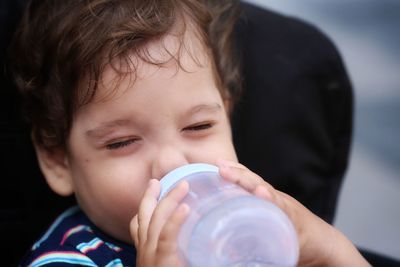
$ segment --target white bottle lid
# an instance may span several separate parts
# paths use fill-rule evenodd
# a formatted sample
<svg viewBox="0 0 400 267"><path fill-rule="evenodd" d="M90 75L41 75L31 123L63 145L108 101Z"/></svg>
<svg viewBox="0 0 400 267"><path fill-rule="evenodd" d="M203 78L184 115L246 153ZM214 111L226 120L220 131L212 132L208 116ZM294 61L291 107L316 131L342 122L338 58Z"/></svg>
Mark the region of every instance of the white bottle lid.
<svg viewBox="0 0 400 267"><path fill-rule="evenodd" d="M195 173L204 172L209 172L218 173L218 167L214 165L203 163L192 163L194 164L190 164L184 165L175 169L168 173L160 180L161 186L161 190L159 198L159 200L163 198L170 190L173 186L183 178L187 176Z"/></svg>

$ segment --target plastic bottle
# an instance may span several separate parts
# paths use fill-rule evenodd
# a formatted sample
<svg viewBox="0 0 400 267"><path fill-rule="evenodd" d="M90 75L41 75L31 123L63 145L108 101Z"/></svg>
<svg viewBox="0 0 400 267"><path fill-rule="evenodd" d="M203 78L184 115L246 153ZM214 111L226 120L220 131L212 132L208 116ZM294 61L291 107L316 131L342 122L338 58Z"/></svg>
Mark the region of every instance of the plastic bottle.
<svg viewBox="0 0 400 267"><path fill-rule="evenodd" d="M297 265L299 251L297 236L292 224L286 215L274 204L256 197L235 184L228 182L219 176L217 166L206 164L198 163L183 166L172 171L161 179L161 188L160 199L183 179L189 182L189 194L182 200L190 206L190 212L181 229L178 240L180 252L187 264L191 267L289 267Z"/></svg>

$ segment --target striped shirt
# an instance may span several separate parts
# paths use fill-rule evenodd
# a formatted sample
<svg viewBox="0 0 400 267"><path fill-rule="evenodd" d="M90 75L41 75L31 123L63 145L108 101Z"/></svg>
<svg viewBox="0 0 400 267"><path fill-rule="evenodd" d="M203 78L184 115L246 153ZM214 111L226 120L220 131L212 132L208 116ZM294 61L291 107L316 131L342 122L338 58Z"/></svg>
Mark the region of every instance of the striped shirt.
<svg viewBox="0 0 400 267"><path fill-rule="evenodd" d="M36 267L43 266L50 267L55 266L59 267L84 266L105 266L110 267L131 266L135 266L135 258L136 256L134 246L115 240L101 232L77 206L69 209L59 216L50 227L46 233L35 243L25 257L21 261L20 266L25 266Z"/></svg>

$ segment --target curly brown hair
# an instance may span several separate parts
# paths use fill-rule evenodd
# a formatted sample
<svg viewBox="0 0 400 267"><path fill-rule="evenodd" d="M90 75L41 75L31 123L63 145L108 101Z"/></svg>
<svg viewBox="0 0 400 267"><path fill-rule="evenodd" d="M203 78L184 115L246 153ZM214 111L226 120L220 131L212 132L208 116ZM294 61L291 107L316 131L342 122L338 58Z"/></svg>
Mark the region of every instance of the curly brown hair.
<svg viewBox="0 0 400 267"><path fill-rule="evenodd" d="M116 60L127 60L132 54L152 64L162 65L164 62L154 62L146 49L146 44L154 40L161 40L173 27L178 22L193 23L200 40L210 52L215 75L222 97L234 101L240 92L239 69L238 61L235 60L232 34L238 13L237 2L228 0L33 0L28 3L20 25L15 35L10 54L11 67L17 87L23 98L23 112L32 127L32 137L36 144L46 149L65 146L72 123L74 112L80 107L93 99L103 71ZM87 84L82 86L83 80L87 80Z"/></svg>

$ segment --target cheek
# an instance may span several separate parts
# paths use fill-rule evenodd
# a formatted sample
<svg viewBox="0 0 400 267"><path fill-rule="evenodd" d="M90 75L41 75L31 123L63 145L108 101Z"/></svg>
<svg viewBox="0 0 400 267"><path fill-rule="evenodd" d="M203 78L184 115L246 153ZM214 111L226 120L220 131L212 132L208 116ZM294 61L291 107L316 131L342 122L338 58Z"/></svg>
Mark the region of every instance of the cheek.
<svg viewBox="0 0 400 267"><path fill-rule="evenodd" d="M220 134L216 136L214 140L213 147L210 148L217 157L220 158L233 161L238 161L237 157L233 143L230 125L228 120L227 117L221 128Z"/></svg>
<svg viewBox="0 0 400 267"><path fill-rule="evenodd" d="M238 162L235 150L232 142L231 139L223 139L225 140L220 140L218 143L219 146L216 146L216 151L214 151L215 154L218 159L223 159Z"/></svg>
<svg viewBox="0 0 400 267"><path fill-rule="evenodd" d="M192 162L201 162L213 164L216 164L216 160L221 159L233 161L237 162L237 157L233 145L231 141L228 137L226 138L222 137L218 137L211 140L207 140L207 143L202 143L197 146L191 146L192 151L191 155L194 157L189 160Z"/></svg>
<svg viewBox="0 0 400 267"><path fill-rule="evenodd" d="M128 212L127 216L135 214L147 184L148 179L141 169L130 162L122 159L114 160L100 161L93 158L88 158L75 165L73 175L76 188L76 195L80 204L93 212L94 209L105 210L119 216Z"/></svg>

